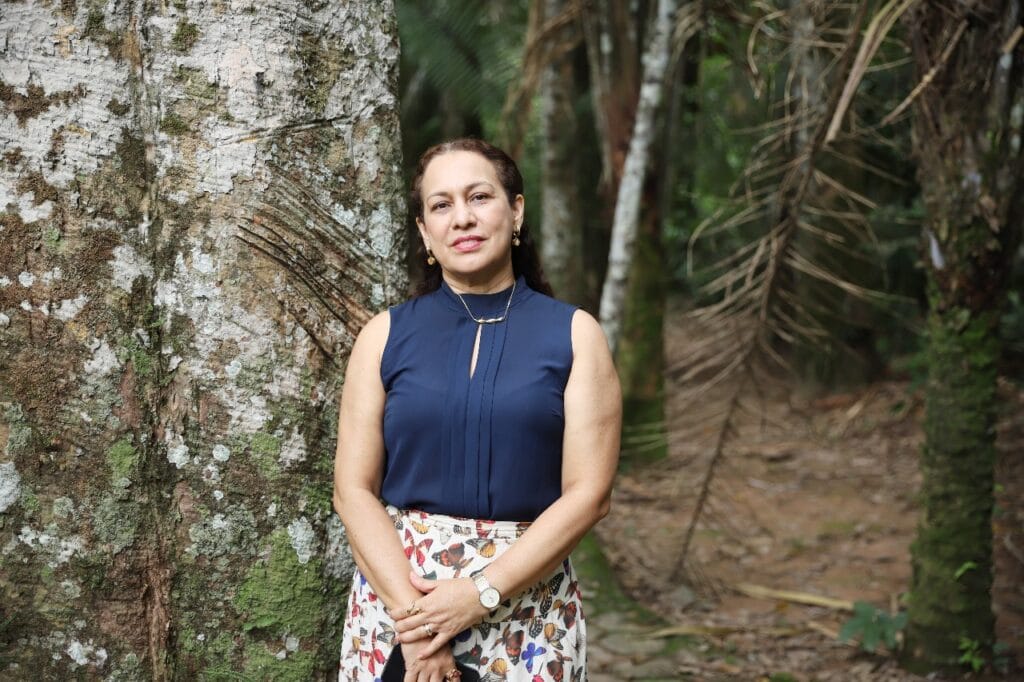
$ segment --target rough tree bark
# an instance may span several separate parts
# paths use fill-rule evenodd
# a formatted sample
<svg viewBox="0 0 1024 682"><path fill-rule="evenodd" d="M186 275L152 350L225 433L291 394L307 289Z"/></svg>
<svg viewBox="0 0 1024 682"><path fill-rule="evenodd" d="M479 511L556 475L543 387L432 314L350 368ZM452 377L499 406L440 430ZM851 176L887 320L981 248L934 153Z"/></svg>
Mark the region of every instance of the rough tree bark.
<svg viewBox="0 0 1024 682"><path fill-rule="evenodd" d="M316 679L336 670L343 599L351 564L330 499L339 374L354 334L369 314L404 292L401 191L395 92L398 49L392 4L373 0L249 3L150 2L78 3L5 3L0 10L0 209L0 671L0 677L62 679Z"/></svg>
<svg viewBox="0 0 1024 682"><path fill-rule="evenodd" d="M1024 113L1024 61L1021 42L1022 3L1018 0L984 0L967 6L953 3L920 3L906 18L916 68L925 85L915 104L913 138L926 210L925 243L929 295L928 338L929 377L926 392L925 439L921 455L923 513L912 549L913 575L904 660L913 669L958 668L962 645L985 657L992 647L994 618L991 605L993 477L996 409L996 365L1000 352L998 324L1024 214L1024 155L1020 152Z"/></svg>
<svg viewBox="0 0 1024 682"><path fill-rule="evenodd" d="M546 66L540 82L540 102L543 144L542 167L541 238L542 258L548 278L557 295L564 300L580 304L585 300L585 281L583 276L582 221L576 160L577 156L578 125L574 108L574 78L571 52L561 55ZM567 4L566 0L547 0L543 2L545 21L563 13Z"/></svg>

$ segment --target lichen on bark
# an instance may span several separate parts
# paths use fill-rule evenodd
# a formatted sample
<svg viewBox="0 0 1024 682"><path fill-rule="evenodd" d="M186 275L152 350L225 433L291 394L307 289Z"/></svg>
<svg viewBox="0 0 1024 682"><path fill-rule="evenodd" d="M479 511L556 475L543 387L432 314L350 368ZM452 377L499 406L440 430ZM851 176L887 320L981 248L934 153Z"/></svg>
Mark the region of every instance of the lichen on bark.
<svg viewBox="0 0 1024 682"><path fill-rule="evenodd" d="M0 320L4 324L0 358L0 433L7 438L0 464L0 548L0 600L18 616L1 633L0 678L37 670L42 677L123 679L306 679L324 677L335 668L350 564L329 502L340 372L355 332L370 315L405 292L396 100L397 43L392 4L372 2L315 5L283 0L274 12L200 3L12 4L3 11L10 49L0 59L11 65L0 88L0 134L6 142L0 181L13 202L1 208L5 249L0 250ZM53 53L44 49L60 12L61 26L74 21L81 37Z"/></svg>

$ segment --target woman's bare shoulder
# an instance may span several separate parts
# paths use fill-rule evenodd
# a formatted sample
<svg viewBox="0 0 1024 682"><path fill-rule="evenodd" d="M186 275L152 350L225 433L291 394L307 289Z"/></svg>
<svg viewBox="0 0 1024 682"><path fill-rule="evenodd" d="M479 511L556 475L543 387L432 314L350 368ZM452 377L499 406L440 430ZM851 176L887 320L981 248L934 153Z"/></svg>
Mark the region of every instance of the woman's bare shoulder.
<svg viewBox="0 0 1024 682"><path fill-rule="evenodd" d="M373 316L364 326L357 336L352 352L352 358L373 358L379 361L386 344L390 329L390 314L388 310L384 310Z"/></svg>
<svg viewBox="0 0 1024 682"><path fill-rule="evenodd" d="M590 353L609 353L607 340L603 330L596 318L588 312L580 308L573 313L571 331L574 356L581 352Z"/></svg>

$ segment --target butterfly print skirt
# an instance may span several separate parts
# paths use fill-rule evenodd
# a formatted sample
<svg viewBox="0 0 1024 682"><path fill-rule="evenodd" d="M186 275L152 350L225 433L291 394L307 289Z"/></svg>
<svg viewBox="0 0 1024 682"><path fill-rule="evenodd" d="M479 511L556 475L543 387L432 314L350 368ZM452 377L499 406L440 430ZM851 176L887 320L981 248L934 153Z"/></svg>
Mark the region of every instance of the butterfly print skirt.
<svg viewBox="0 0 1024 682"><path fill-rule="evenodd" d="M460 664L479 671L482 680L489 682L584 682L585 678L585 626L578 582L568 557L557 570L533 587L504 602L482 622L460 633L452 642L453 655ZM447 579L469 576L503 554L530 524L526 523L475 520L411 510L401 511L390 505L386 508L393 521L413 569L428 579ZM349 598L340 661L339 682L373 682L378 680L396 641L393 621L361 572L356 570Z"/></svg>

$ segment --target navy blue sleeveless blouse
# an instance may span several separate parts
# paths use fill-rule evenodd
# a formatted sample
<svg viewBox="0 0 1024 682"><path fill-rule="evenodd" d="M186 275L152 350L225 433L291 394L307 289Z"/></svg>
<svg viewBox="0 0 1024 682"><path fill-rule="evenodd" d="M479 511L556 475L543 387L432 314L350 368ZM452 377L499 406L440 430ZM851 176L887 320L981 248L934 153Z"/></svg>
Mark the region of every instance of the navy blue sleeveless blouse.
<svg viewBox="0 0 1024 682"><path fill-rule="evenodd" d="M444 281L438 290L390 308L390 331L381 360L381 376L386 395L383 422L385 465L381 496L388 504L434 513L494 520L532 521L561 495L562 442L564 430L564 391L572 364L571 321L576 307L534 291L519 276L505 322L483 325L475 372L469 373L477 327L458 297ZM512 287L493 294L463 294L466 303L475 317L498 317L504 312Z"/></svg>

